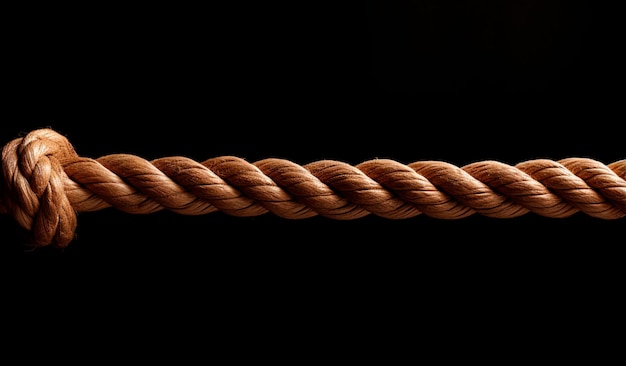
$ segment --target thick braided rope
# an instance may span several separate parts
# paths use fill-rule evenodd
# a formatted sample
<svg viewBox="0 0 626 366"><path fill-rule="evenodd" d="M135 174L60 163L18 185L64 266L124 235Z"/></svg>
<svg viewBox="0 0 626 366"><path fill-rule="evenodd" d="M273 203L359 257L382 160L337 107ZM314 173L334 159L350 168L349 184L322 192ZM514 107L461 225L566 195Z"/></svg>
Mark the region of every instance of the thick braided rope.
<svg viewBox="0 0 626 366"><path fill-rule="evenodd" d="M95 159L78 156L66 138L50 129L39 129L10 142L2 149L2 168L0 213L10 213L20 225L31 232L35 246L53 245L64 248L72 241L76 227L76 212L88 212L113 207L126 213L147 214L166 209L184 215L201 215L217 211L236 216L254 216L269 213L288 219L303 219L317 215L340 220L352 220L371 214L391 219L407 219L421 214L442 219L459 219L475 214L496 218L514 218L530 212L552 218L565 218L579 212L601 219L617 219L626 217L626 159L606 165L590 158L568 158L557 161L546 159L529 160L513 166L496 161L481 161L460 167L441 161L419 161L407 164L387 159L368 160L355 166L335 160L320 160L301 166L285 159L269 158L251 163L235 156L222 156L199 162L180 156L166 157L150 161L128 154L112 154Z"/></svg>

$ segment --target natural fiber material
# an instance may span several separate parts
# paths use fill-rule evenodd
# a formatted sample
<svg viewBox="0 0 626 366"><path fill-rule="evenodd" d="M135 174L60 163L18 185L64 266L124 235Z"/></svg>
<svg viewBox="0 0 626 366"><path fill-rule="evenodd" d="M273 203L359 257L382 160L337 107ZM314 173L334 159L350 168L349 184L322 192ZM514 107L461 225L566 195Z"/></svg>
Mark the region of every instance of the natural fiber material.
<svg viewBox="0 0 626 366"><path fill-rule="evenodd" d="M252 162L233 156L222 156L199 162L180 156L166 157L150 161L129 154L112 154L95 159L79 156L65 137L50 129L38 129L3 146L0 213L10 213L20 225L32 233L34 246L52 245L66 247L73 239L77 223L76 212L88 212L112 207L130 214L147 214L166 209L180 214L199 215L219 211L236 216L252 216L270 213L289 219L303 219L318 215L339 220L352 220L371 214L390 219L407 219L421 214L442 219L459 219L475 214L496 218L514 218L530 212L552 218L565 218L579 212L601 219L618 219L626 217L626 159L607 164L588 158L569 158L556 161L545 159L530 160L512 166L496 161L481 161L460 167L441 161L417 161L407 165L388 159L373 159L354 166L339 161L327 160L316 161L302 166L287 160L273 158Z"/></svg>

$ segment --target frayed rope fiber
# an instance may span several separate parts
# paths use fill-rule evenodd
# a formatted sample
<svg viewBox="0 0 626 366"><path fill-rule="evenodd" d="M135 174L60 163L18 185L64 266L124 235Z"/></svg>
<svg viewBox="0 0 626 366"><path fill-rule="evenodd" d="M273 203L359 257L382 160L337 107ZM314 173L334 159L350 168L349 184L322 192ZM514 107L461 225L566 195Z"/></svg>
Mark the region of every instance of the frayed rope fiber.
<svg viewBox="0 0 626 366"><path fill-rule="evenodd" d="M514 218L530 212L550 218L565 218L579 212L601 219L618 219L626 217L626 159L606 165L593 159L572 157L556 161L543 159L525 161L513 166L496 161L481 161L460 167L441 161L417 161L407 165L390 159L373 159L354 166L336 160L320 160L301 166L285 159L269 158L251 163L234 156L221 156L198 162L182 156L165 157L150 161L128 154L112 154L95 159L79 156L66 138L48 127L33 131L6 144L2 150L2 177L0 181L0 214L8 213L24 228L31 233L33 246L53 245L63 249L73 240L77 223L76 213L94 211L112 207L131 214L146 214L166 209L180 214L199 215L220 211L233 216L253 216L271 213L286 219L303 219L318 215L337 220L352 220L371 214L390 219L407 219L421 214L442 219L460 219L476 213L495 218Z"/></svg>

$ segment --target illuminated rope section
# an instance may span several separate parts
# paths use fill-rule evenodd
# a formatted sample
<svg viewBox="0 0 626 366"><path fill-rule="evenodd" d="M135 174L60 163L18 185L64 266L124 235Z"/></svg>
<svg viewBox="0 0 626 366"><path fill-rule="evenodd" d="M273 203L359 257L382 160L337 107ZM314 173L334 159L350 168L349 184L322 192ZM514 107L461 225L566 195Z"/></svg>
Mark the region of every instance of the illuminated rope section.
<svg viewBox="0 0 626 366"><path fill-rule="evenodd" d="M373 159L354 166L336 160L320 160L301 166L288 160L273 158L252 162L233 156L216 157L200 162L181 156L165 157L149 161L130 154L112 154L95 159L79 156L66 138L51 129L37 129L4 145L2 152L2 177L0 181L0 213L8 213L24 228L30 231L35 246L53 245L64 248L73 240L77 222L76 213L95 211L111 207L130 214L149 214L163 209L186 215L201 215L219 211L229 215L247 217L270 213L286 219L304 219L319 215L336 220L354 220L371 214L389 219L407 219L421 214L440 219L459 219L475 214L496 218L513 218L529 213L554 218L565 218L579 212L601 219L618 219L626 217L626 159L606 165L593 159L572 157L556 161L543 159L525 161L513 166L496 161L481 161L460 167L441 161L417 161L406 165L390 159Z"/></svg>

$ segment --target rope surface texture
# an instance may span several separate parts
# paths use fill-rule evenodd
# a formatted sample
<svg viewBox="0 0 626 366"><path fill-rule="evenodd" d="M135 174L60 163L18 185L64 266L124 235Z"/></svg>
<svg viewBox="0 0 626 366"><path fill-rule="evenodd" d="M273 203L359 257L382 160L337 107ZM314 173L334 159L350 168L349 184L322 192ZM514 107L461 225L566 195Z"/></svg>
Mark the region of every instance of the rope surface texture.
<svg viewBox="0 0 626 366"><path fill-rule="evenodd" d="M407 219L421 214L442 219L459 219L475 214L496 218L514 218L530 212L550 218L565 218L579 212L601 219L618 219L626 217L626 159L606 165L593 159L572 157L556 161L543 159L525 161L513 166L496 161L480 161L461 167L442 161L418 161L408 164L386 159L369 160L354 166L336 160L322 160L302 165L283 159L269 158L251 163L234 156L221 156L198 162L182 156L165 157L149 161L130 154L111 154L95 159L79 156L65 137L48 127L31 132L6 144L2 150L2 177L0 181L0 214L7 213L32 234L33 245L65 247L73 240L77 223L76 213L94 211L112 207L130 214L147 214L166 209L180 214L199 215L219 211L236 216L254 216L269 213L288 219L302 219L320 215L331 219L352 220L371 214L390 219Z"/></svg>

